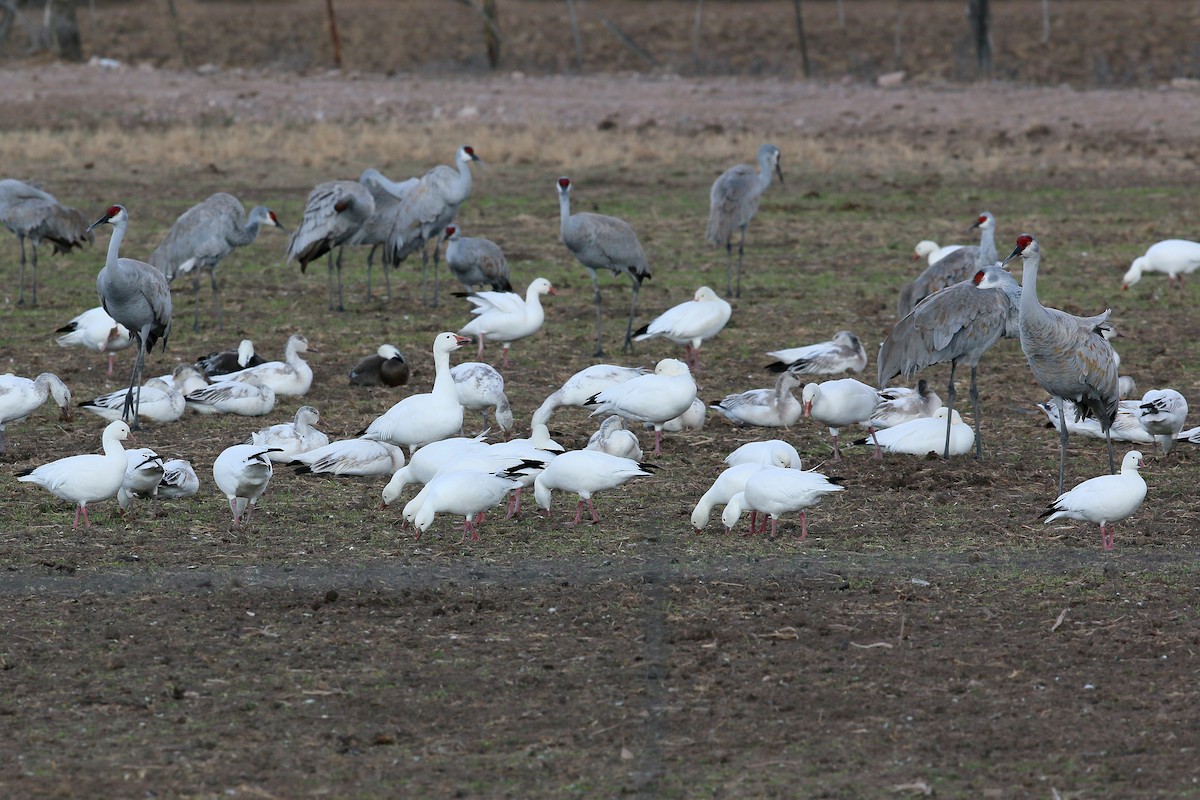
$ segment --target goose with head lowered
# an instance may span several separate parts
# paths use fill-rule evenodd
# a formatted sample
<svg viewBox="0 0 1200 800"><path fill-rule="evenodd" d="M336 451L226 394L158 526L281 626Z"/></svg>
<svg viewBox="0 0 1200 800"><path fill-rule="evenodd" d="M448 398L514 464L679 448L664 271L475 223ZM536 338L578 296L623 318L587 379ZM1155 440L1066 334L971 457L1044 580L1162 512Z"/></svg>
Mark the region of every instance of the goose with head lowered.
<svg viewBox="0 0 1200 800"><path fill-rule="evenodd" d="M762 515L761 530L765 529L768 516L771 522L771 538L776 536L778 518L786 513L799 512L801 524L801 539L807 538L806 509L815 505L831 494L845 490L840 484L841 478L829 478L821 473L774 467L764 467L747 478L744 490L730 498L722 514L722 520L728 530L732 529L743 510L750 509Z"/></svg>
<svg viewBox="0 0 1200 800"><path fill-rule="evenodd" d="M874 436L874 429L870 427L869 421L880 399L878 392L871 387L854 379L847 378L805 385L802 394L805 415L828 426L833 440L834 461L841 461L842 457L838 443L840 428L852 424L868 425L869 435ZM874 458L882 458L877 442Z"/></svg>
<svg viewBox="0 0 1200 800"><path fill-rule="evenodd" d="M185 397L175 388L159 378L150 378L141 388L140 417L158 423L167 423L177 421L184 413L186 406ZM121 389L78 404L80 408L110 421L121 419L128 390Z"/></svg>
<svg viewBox="0 0 1200 800"><path fill-rule="evenodd" d="M273 474L272 464L269 458L270 449L248 444L238 444L227 448L218 455L213 464L214 480L219 490L227 496L233 520L233 527L243 529L249 525L251 515L259 498L264 494Z"/></svg>
<svg viewBox="0 0 1200 800"><path fill-rule="evenodd" d="M11 373L0 375L0 453L6 452L6 439L5 430L7 423L23 421L50 397L60 406L62 420L71 419L71 394L65 383L55 375L47 372L39 375L34 379L25 378Z"/></svg>
<svg viewBox="0 0 1200 800"><path fill-rule="evenodd" d="M123 421L119 420L110 423L105 429L102 438L104 455L86 454L67 457L18 474L18 481L35 483L62 499L74 502L77 507L73 528L77 530L81 514L87 528L91 527L86 504L115 497L124 482L128 463L128 455L121 443L131 435L130 426Z"/></svg>

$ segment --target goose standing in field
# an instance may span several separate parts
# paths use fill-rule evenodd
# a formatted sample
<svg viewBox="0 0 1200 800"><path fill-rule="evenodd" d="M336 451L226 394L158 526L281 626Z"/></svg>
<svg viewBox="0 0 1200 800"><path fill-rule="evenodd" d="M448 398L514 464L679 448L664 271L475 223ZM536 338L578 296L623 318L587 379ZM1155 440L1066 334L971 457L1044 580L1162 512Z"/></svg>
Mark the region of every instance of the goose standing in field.
<svg viewBox="0 0 1200 800"><path fill-rule="evenodd" d="M170 499L194 496L199 491L200 481L189 461L181 459L172 459L163 463L163 476L158 489L158 498L163 499Z"/></svg>
<svg viewBox="0 0 1200 800"><path fill-rule="evenodd" d="M1151 246L1144 255L1134 260L1122 279L1122 289L1126 290L1138 282L1144 272L1160 272L1168 275L1168 288L1173 284L1182 292L1184 275L1190 274L1200 268L1200 242L1176 239L1162 240Z"/></svg>
<svg viewBox="0 0 1200 800"><path fill-rule="evenodd" d="M834 461L842 461L838 440L840 427L853 424L867 425L869 437L875 440L875 431L870 425L870 419L880 399L878 392L865 384L853 379L847 378L836 380L806 384L802 392L802 399L805 415L829 427L834 447ZM881 459L882 455L876 439L875 457Z"/></svg>
<svg viewBox="0 0 1200 800"><path fill-rule="evenodd" d="M730 532L743 511L749 509L763 515L760 532L766 528L766 516L771 520L770 538L776 537L778 518L786 513L799 512L801 524L801 541L807 537L806 509L815 505L830 495L845 490L840 484L841 478L829 478L821 473L774 467L764 467L748 477L742 492L731 496L722 514L722 522Z"/></svg>
<svg viewBox="0 0 1200 800"><path fill-rule="evenodd" d="M662 424L662 432L669 433L699 430L703 428L707 417L707 406L704 401L697 397L688 408L680 415ZM647 422L643 426L648 429L653 429L655 424Z"/></svg>
<svg viewBox="0 0 1200 800"><path fill-rule="evenodd" d="M433 350L435 379L430 393L412 395L401 400L372 422L359 435L364 438L388 442L403 447L409 447L410 453L423 445L458 434L463 427L463 408L458 399L456 387L449 365L449 354L471 341L467 338L452 332L443 332L434 339Z"/></svg>
<svg viewBox="0 0 1200 800"><path fill-rule="evenodd" d="M1145 466L1142 453L1135 450L1127 453L1123 459L1120 472L1088 479L1058 497L1041 515L1047 524L1061 518L1093 522L1100 525L1103 549L1112 550L1115 545L1115 523L1129 517L1140 507L1147 493L1147 486L1137 469Z"/></svg>
<svg viewBox="0 0 1200 800"><path fill-rule="evenodd" d="M703 341L715 337L725 326L731 317L732 309L729 303L719 297L710 287L702 286L696 292L692 300L672 307L651 322L635 332L634 341L642 341L658 337L665 338L677 345L686 345L685 360L693 370L698 369L698 351Z"/></svg>
<svg viewBox="0 0 1200 800"><path fill-rule="evenodd" d="M195 367L207 377L223 376L252 367L257 367L267 362L256 354L252 340L243 338L236 349L214 352L197 359Z"/></svg>
<svg viewBox="0 0 1200 800"><path fill-rule="evenodd" d="M86 504L115 497L125 479L128 457L121 443L131 435L128 423L119 420L108 424L102 435L103 455L89 454L67 457L18 474L18 481L35 483L58 497L75 503L77 507L72 530L77 530L81 513L87 528L91 527Z"/></svg>
<svg viewBox="0 0 1200 800"><path fill-rule="evenodd" d="M328 445L330 440L327 435L314 427L320 420L320 413L315 407L305 405L298 408L293 422L277 424L260 430L251 434L249 444L270 450L268 456L272 462L289 463L299 455Z"/></svg>
<svg viewBox="0 0 1200 800"><path fill-rule="evenodd" d="M368 476L391 475L405 465L405 457L401 448L389 442L363 438L336 441L296 455L287 464L293 466L297 475L312 474L331 474L335 476Z"/></svg>
<svg viewBox="0 0 1200 800"><path fill-rule="evenodd" d="M447 243L445 258L447 265L454 276L463 286L467 292L473 292L476 285L490 285L494 292L512 292L509 268L503 252L499 246L487 239L462 237L461 229L455 226L448 226L444 232Z"/></svg>
<svg viewBox="0 0 1200 800"><path fill-rule="evenodd" d="M734 466L742 464L756 464L762 466L769 465L797 469L802 469L801 459L795 447L788 443L777 439L751 442L742 445L725 457L724 463L729 466Z"/></svg>
<svg viewBox="0 0 1200 800"><path fill-rule="evenodd" d="M1139 420L1142 412L1140 400L1121 400L1115 418L1110 426L1108 435L1115 441L1152 445L1156 444L1156 438L1145 430ZM1064 401L1065 421L1069 435L1077 435L1104 440L1107 435L1096 418L1082 416L1072 401ZM1062 422L1059 417L1055 400L1051 398L1036 405L1046 415L1049 425L1057 431Z"/></svg>
<svg viewBox="0 0 1200 800"><path fill-rule="evenodd" d="M135 498L151 499L152 506L156 505L160 485L164 476L164 464L156 452L149 448L138 448L127 451L127 467L124 480L116 496L121 512L127 512Z"/></svg>
<svg viewBox="0 0 1200 800"><path fill-rule="evenodd" d="M693 529L697 534L707 527L713 507L727 504L734 495L744 491L746 482L750 476L762 469L763 465L759 463L741 463L727 468L722 472L699 500L692 513L691 520ZM751 516L751 527L755 526L757 517Z"/></svg>
<svg viewBox="0 0 1200 800"><path fill-rule="evenodd" d="M738 394L729 395L711 407L738 426L749 425L771 427L790 427L802 417L803 406L795 397L793 390L802 384L801 379L788 370L779 375L773 388L752 390Z"/></svg>
<svg viewBox="0 0 1200 800"><path fill-rule="evenodd" d="M159 378L151 378L141 388L141 417L157 423L168 423L178 421L186 409L186 401L183 394ZM78 404L80 408L110 421L120 419L127 398L128 390L118 390Z"/></svg>
<svg viewBox="0 0 1200 800"><path fill-rule="evenodd" d="M115 353L127 348L133 344L133 338L128 329L116 321L101 307L95 307L78 315L65 325L56 330L56 342L60 347L81 346L96 353L105 353L108 358L107 376L111 377L114 369Z"/></svg>
<svg viewBox="0 0 1200 800"><path fill-rule="evenodd" d="M471 312L475 317L459 330L460 335L476 337L478 344L477 358L482 358L485 339L502 343L503 351L502 369L508 367L508 352L512 342L534 334L542 327L545 315L539 297L544 294L556 295L557 291L546 278L538 278L529 284L524 300L516 293L492 292L482 292L468 295L467 299L475 306Z"/></svg>
<svg viewBox="0 0 1200 800"><path fill-rule="evenodd" d="M269 457L271 449L245 444L229 446L218 455L213 464L214 481L221 492L226 495L232 515L234 528L245 529L250 524L250 518L258 500L264 493L273 475L272 463Z"/></svg>
<svg viewBox="0 0 1200 800"><path fill-rule="evenodd" d="M66 252L92 242L93 237L81 212L73 208L64 206L52 195L34 186L15 179L0 180L0 225L6 227L18 237L20 245L19 289L17 306L25 306L24 283L26 262L25 239L29 237L32 247L32 286L31 307L37 307L37 277L38 247L46 240L51 242L55 252Z"/></svg>
<svg viewBox="0 0 1200 800"><path fill-rule="evenodd" d="M286 262L298 261L304 274L309 263L326 254L328 263L327 295L329 310L344 311L341 274L344 245L351 244L375 211L374 197L369 189L357 181L336 180L320 184L313 189L308 196L302 218L292 235L289 243ZM337 276L337 304L334 306L334 272L336 266ZM337 249L336 265L333 253Z"/></svg>
<svg viewBox="0 0 1200 800"><path fill-rule="evenodd" d="M427 484L445 465L485 450L489 447L482 434L475 437L455 437L435 441L421 447L414 452L408 462L393 470L392 477L382 491L382 507L387 507L400 498L407 483L416 483Z"/></svg>
<svg viewBox="0 0 1200 800"><path fill-rule="evenodd" d="M965 424L957 411L943 407L936 410L932 417L913 419L874 433L874 441L886 452L924 456L930 453L941 453L943 457L963 455L969 453L974 444L974 433L970 426ZM871 441L871 437L864 437L853 441L855 445L866 444ZM950 434L948 447L946 433L946 419L950 420Z"/></svg>
<svg viewBox="0 0 1200 800"><path fill-rule="evenodd" d="M194 411L204 414L233 414L241 416L260 416L270 413L275 407L276 395L270 386L264 385L258 376L252 376L243 381L223 381L206 385L184 395L186 405Z"/></svg>
<svg viewBox="0 0 1200 800"><path fill-rule="evenodd" d="M557 408L568 406L583 407L591 397L603 390L648 373L643 367L629 367L607 364L597 364L585 368L577 372L564 382L560 388L548 396L532 416L531 421L535 425L546 425Z"/></svg>
<svg viewBox="0 0 1200 800"><path fill-rule="evenodd" d="M304 396L311 386L313 378L312 368L299 355L306 352L318 352L302 334L293 334L287 340L284 351L284 361L271 361L224 375L223 381L248 381L252 377L271 389L277 396Z"/></svg>
<svg viewBox="0 0 1200 800"><path fill-rule="evenodd" d="M877 431L889 428L911 420L932 417L942 405L940 397L930 389L927 381L922 378L915 389L903 387L890 387L879 391L880 401L872 415L870 423Z"/></svg>
<svg viewBox="0 0 1200 800"><path fill-rule="evenodd" d="M247 246L255 241L262 226L279 228L287 233L272 210L264 206L255 206L248 215L240 201L229 193L218 192L186 210L174 223L164 239L149 257L148 262L163 271L169 282L190 272L193 280L194 331L199 331L199 292L201 272L208 271L216 310L218 329L223 329L223 313L216 270L220 263L238 247Z"/></svg>
<svg viewBox="0 0 1200 800"><path fill-rule="evenodd" d="M931 266L939 260L953 252L962 248L962 245L953 245L939 246L935 241L929 240L923 240L918 242L914 249L913 260L927 260L927 265Z"/></svg>
<svg viewBox="0 0 1200 800"><path fill-rule="evenodd" d="M457 365L451 369L451 375L454 380L458 399L464 410L480 411L487 427L489 409L494 410L496 422L502 431L508 431L513 427L514 419L510 404L504 390L505 386L503 377L496 369L487 364L479 362L465 362Z"/></svg>
<svg viewBox="0 0 1200 800"><path fill-rule="evenodd" d="M991 213L985 211L980 214L971 229L979 228L981 232L980 245L962 247L948 254L932 264L902 289L897 306L897 318L901 319L911 312L922 299L936 292L966 279L976 272L1000 261L995 242L995 219Z"/></svg>
<svg viewBox="0 0 1200 800"><path fill-rule="evenodd" d="M6 427L8 423L22 421L51 397L59 405L61 418L65 421L71 419L71 394L65 383L53 373L40 373L34 380L8 373L0 376L0 454L6 453Z"/></svg>
<svg viewBox="0 0 1200 800"><path fill-rule="evenodd" d="M632 333L641 283L652 277L645 253L635 231L629 223L616 217L590 213L570 214L570 201L571 179L562 176L557 182L560 207L560 236L565 246L590 274L593 284L596 321L597 357L604 355L601 343L601 309L602 299L598 283L598 271L603 268L615 275L628 275L632 282L632 298L623 351L633 351Z"/></svg>
<svg viewBox="0 0 1200 800"><path fill-rule="evenodd" d="M368 386L386 386L393 387L406 384L410 375L410 367L402 353L394 345L384 344L379 346L376 353L361 359L349 373L349 381L351 385Z"/></svg>
<svg viewBox="0 0 1200 800"><path fill-rule="evenodd" d="M1016 246L1005 263L1021 256L1024 263L1019 315L1020 338L1022 349L1035 379L1057 402L1060 414L1060 457L1058 486L1061 494L1065 476L1065 461L1068 431L1065 422L1064 400L1072 400L1080 412L1096 416L1107 436L1110 471L1114 469L1111 440L1108 434L1119 404L1119 384L1115 354L1108 341L1098 328L1108 321L1109 312L1091 318L1083 318L1041 305L1037 293L1037 280L1040 261L1040 246L1033 236L1025 234L1018 237Z"/></svg>
<svg viewBox="0 0 1200 800"><path fill-rule="evenodd" d="M849 331L838 331L831 340L810 345L770 352L767 355L778 359L765 368L772 372L790 371L797 375L830 375L845 372L861 372L867 364L867 356L865 348L857 336Z"/></svg>
<svg viewBox="0 0 1200 800"><path fill-rule="evenodd" d="M140 394L133 391L141 382L146 354L161 339L164 352L170 334L173 309L169 287L165 276L155 267L147 263L119 256L119 249L127 230L129 216L126 209L119 204L112 206L88 228L88 232L103 224L111 224L114 229L108 248L106 262L97 277L97 290L103 308L113 319L127 328L137 340L138 349L123 415L127 420L132 414L131 430L138 430L138 405Z"/></svg>
<svg viewBox="0 0 1200 800"><path fill-rule="evenodd" d="M661 435L664 424L689 409L696 397L696 385L686 364L675 359L662 359L657 365L654 373L638 377L599 392L587 400L586 405L596 405L590 416L613 413L633 421L653 423L655 427L655 456L661 453Z"/></svg>
<svg viewBox="0 0 1200 800"><path fill-rule="evenodd" d="M636 434L626 427L624 418L617 415L612 415L603 421L598 430L592 434L584 449L600 451L617 457L628 458L635 461L641 461L643 452Z"/></svg>
<svg viewBox="0 0 1200 800"><path fill-rule="evenodd" d="M423 502L412 520L418 537L431 526L436 513L450 513L464 516L462 542L466 542L468 532L474 542L480 539L477 524L481 522L485 511L501 503L512 491L521 487L521 483L504 473L492 474L471 470L461 470L437 474L425 488Z"/></svg>
<svg viewBox="0 0 1200 800"><path fill-rule="evenodd" d="M746 228L757 211L761 197L772 182L772 173L777 174L782 184L783 180L780 164L780 150L772 144L764 143L758 150L758 172L751 165L741 164L729 168L714 181L710 190L710 209L705 238L710 245L725 246L728 259L726 296L740 296L740 289ZM732 236L735 230L740 230L738 253L736 295L733 290Z"/></svg>
<svg viewBox="0 0 1200 800"><path fill-rule="evenodd" d="M535 499L549 517L551 504L552 490L556 489L576 493L579 498L575 517L570 524L580 524L585 501L591 514L592 523L600 522L591 499L594 493L618 487L634 477L650 476L655 466L593 450L569 451L558 456L535 478L534 487Z"/></svg>
<svg viewBox="0 0 1200 800"><path fill-rule="evenodd" d="M1178 436L1183 429L1188 411L1188 403L1181 393L1173 389L1155 389L1144 393L1139 408L1140 412L1138 419L1141 426L1146 432L1154 437L1155 446L1161 445L1165 456L1170 453Z"/></svg>

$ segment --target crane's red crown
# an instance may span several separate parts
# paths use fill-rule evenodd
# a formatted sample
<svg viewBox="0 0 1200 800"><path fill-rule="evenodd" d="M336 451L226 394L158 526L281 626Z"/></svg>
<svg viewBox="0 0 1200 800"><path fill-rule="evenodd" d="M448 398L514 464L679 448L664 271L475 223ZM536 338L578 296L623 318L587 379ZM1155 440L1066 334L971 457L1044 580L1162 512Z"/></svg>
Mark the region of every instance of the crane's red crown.
<svg viewBox="0 0 1200 800"><path fill-rule="evenodd" d="M475 156L475 153L472 147L468 146L464 146L463 151L469 156Z"/></svg>
<svg viewBox="0 0 1200 800"><path fill-rule="evenodd" d="M456 226L448 226L445 230L446 236L452 236L456 230Z"/></svg>
<svg viewBox="0 0 1200 800"><path fill-rule="evenodd" d="M105 216L110 217L108 218L114 217L119 214L122 209L119 205L110 206L106 212Z"/></svg>
<svg viewBox="0 0 1200 800"><path fill-rule="evenodd" d="M980 215L977 220L977 225L981 225L985 223L987 221L987 217L983 215Z"/></svg>
<svg viewBox="0 0 1200 800"><path fill-rule="evenodd" d="M1022 235L1018 237L1016 245L1018 249L1024 250L1027 247L1033 242L1033 237L1026 235Z"/></svg>
<svg viewBox="0 0 1200 800"><path fill-rule="evenodd" d="M571 184L570 179L565 177L561 177L558 181L559 188L565 189L569 188Z"/></svg>
<svg viewBox="0 0 1200 800"><path fill-rule="evenodd" d="M985 273L983 270L979 270L973 277L973 281L974 285L978 286L981 282L985 275Z"/></svg>

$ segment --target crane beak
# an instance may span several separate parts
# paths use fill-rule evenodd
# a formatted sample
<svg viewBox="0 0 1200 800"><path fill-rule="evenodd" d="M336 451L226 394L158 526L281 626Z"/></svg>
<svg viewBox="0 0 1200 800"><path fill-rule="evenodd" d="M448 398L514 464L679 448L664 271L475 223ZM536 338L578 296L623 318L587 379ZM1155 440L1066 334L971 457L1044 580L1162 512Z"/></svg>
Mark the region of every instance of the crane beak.
<svg viewBox="0 0 1200 800"><path fill-rule="evenodd" d="M1021 254L1022 250L1023 249L1018 245L1002 263L1001 266L1005 266L1016 258Z"/></svg>
<svg viewBox="0 0 1200 800"><path fill-rule="evenodd" d="M781 184L785 182L783 174L781 170L781 165L777 159L775 167L776 174L777 174Z"/></svg>
<svg viewBox="0 0 1200 800"><path fill-rule="evenodd" d="M92 232L97 227L110 221L111 218L107 213L101 217L91 224L87 229L88 233Z"/></svg>

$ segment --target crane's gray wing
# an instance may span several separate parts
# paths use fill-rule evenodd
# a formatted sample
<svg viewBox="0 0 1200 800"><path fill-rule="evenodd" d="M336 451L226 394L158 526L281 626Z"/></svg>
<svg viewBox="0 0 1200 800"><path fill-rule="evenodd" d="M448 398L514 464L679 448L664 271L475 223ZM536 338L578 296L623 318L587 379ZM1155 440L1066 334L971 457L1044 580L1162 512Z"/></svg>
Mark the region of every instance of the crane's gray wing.
<svg viewBox="0 0 1200 800"><path fill-rule="evenodd" d="M331 181L317 186L309 195L303 216L289 243L287 261L298 260L303 271L308 263L344 243L357 232L374 211L374 200L369 190L357 181Z"/></svg>
<svg viewBox="0 0 1200 800"><path fill-rule="evenodd" d="M730 238L734 230L749 221L756 211L759 203L758 176L751 166L742 164L732 167L715 180L710 191L710 211L705 240L714 245L724 245Z"/></svg>
<svg viewBox="0 0 1200 800"><path fill-rule="evenodd" d="M948 254L944 257L926 268L923 272L903 288L898 305L898 314L902 316L912 310L922 299L939 290L956 284L972 276L975 270L979 251L979 246L965 246Z"/></svg>
<svg viewBox="0 0 1200 800"><path fill-rule="evenodd" d="M600 214L580 213L571 217L578 235L573 237L574 243L568 245L580 260L594 268L606 268L616 272L630 267L639 275L648 273L649 269L645 254L636 233L630 224L618 218Z"/></svg>
<svg viewBox="0 0 1200 800"><path fill-rule="evenodd" d="M215 267L233 249L227 240L227 234L245 222L245 211L240 201L227 193L217 193L186 210L175 222L162 242L150 255L149 262L162 271L170 281L180 274L180 267L187 264L187 270Z"/></svg>
<svg viewBox="0 0 1200 800"><path fill-rule="evenodd" d="M83 213L76 209L55 204L47 208L45 214L38 225L29 231L34 240L47 240L53 244L55 253L67 252L76 247L82 248L85 243L90 244L95 240L92 232L88 230L89 224Z"/></svg>

